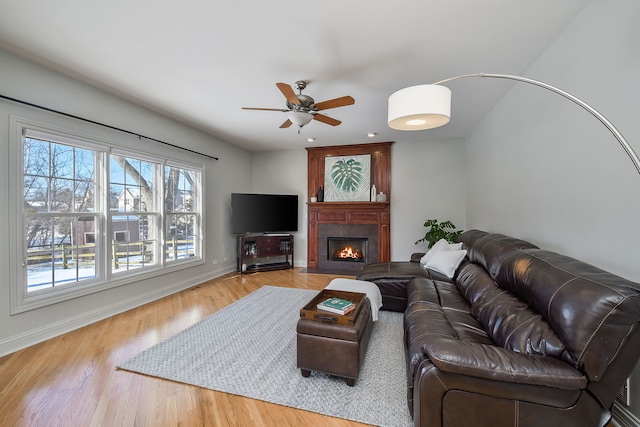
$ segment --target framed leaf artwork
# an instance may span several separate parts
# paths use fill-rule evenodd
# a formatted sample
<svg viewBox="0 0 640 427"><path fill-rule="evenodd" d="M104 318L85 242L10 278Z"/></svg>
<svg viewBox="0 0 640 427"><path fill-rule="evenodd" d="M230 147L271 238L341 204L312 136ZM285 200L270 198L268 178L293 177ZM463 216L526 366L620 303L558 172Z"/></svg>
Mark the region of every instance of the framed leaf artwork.
<svg viewBox="0 0 640 427"><path fill-rule="evenodd" d="M370 201L371 187L371 154L364 155L342 156L325 157L324 196L324 200L328 202L333 201L342 201L346 202L351 201Z"/></svg>

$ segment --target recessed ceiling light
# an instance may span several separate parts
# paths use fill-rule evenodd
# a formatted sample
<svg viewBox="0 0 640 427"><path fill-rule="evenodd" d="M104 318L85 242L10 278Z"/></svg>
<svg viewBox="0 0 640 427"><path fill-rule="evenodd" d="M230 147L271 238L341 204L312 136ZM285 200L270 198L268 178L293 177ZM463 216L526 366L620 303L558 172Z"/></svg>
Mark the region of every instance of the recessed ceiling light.
<svg viewBox="0 0 640 427"><path fill-rule="evenodd" d="M315 140L315 138L310 137L306 139L308 140L306 141L310 142L314 142Z"/></svg>
<svg viewBox="0 0 640 427"><path fill-rule="evenodd" d="M370 132L366 135L370 138L372 138L376 136L378 134L374 132Z"/></svg>

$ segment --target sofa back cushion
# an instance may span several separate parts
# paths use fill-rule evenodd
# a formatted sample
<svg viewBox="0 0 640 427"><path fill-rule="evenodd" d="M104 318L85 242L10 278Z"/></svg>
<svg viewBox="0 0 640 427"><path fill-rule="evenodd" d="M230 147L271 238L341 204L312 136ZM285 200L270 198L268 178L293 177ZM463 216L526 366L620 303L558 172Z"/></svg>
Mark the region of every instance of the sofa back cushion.
<svg viewBox="0 0 640 427"><path fill-rule="evenodd" d="M500 264L506 255L517 249L539 248L530 242L496 233L486 233L483 235L477 230L471 230L459 236L459 241L463 242L463 248L467 250L467 256L470 261L481 265L488 271L492 278L494 278Z"/></svg>
<svg viewBox="0 0 640 427"><path fill-rule="evenodd" d="M463 232L456 238L456 242L460 242L463 243L463 249L468 249L472 247L477 239L481 237L487 236L489 233L485 231L475 229L471 229Z"/></svg>
<svg viewBox="0 0 640 427"><path fill-rule="evenodd" d="M461 293L472 306L471 313L480 323L496 345L521 353L532 355L543 355L561 358L565 348L561 340L548 323L541 315L524 302L507 290L499 288L490 276L479 264L465 263L460 269L456 281L456 285Z"/></svg>
<svg viewBox="0 0 640 427"><path fill-rule="evenodd" d="M575 259L548 251L536 249L516 250L505 258L495 277L497 285L512 293L542 316L554 330L566 348L561 357L586 374L591 381L598 381L627 338L640 321L640 284L632 282Z"/></svg>

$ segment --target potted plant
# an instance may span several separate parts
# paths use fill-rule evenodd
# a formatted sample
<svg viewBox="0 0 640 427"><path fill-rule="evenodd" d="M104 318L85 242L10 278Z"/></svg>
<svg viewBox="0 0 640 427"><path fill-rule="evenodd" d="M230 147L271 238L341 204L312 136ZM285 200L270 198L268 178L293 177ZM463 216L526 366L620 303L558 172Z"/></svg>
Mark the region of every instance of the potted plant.
<svg viewBox="0 0 640 427"><path fill-rule="evenodd" d="M440 222L436 219L429 219L424 224L427 230L423 238L416 241L415 244L418 244L422 242L428 242L428 248L431 248L435 243L441 239L445 239L449 242L453 243L458 236L462 233L462 230L456 230L456 226L450 221L446 221Z"/></svg>

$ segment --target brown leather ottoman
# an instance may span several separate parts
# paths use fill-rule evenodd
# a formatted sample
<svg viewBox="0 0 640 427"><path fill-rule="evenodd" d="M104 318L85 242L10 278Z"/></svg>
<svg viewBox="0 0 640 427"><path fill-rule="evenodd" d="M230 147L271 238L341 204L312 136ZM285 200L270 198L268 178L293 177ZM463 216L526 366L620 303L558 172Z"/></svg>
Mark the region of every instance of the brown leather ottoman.
<svg viewBox="0 0 640 427"><path fill-rule="evenodd" d="M371 333L372 325L371 307L368 298L364 298L354 320L353 324L342 324L332 321L324 321L311 318L302 318L297 321L297 365L304 377L308 377L311 371L318 371L345 378L348 385L353 387L361 369ZM333 315L327 312L329 318Z"/></svg>

